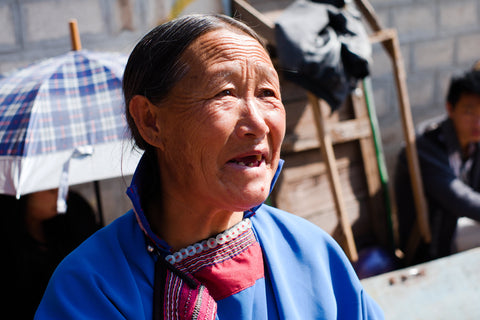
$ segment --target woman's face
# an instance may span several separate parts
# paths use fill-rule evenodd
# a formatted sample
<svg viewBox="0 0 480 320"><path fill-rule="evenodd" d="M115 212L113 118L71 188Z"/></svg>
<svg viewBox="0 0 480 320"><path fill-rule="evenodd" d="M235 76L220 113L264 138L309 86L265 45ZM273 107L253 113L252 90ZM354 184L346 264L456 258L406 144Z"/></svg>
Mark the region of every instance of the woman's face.
<svg viewBox="0 0 480 320"><path fill-rule="evenodd" d="M188 66L186 74L174 87L165 101L160 104L157 109L160 132L159 141L159 159L164 193L181 201L186 201L191 204L198 203L209 208L234 211L246 210L264 201L268 195L271 181L278 165L280 149L285 131L285 111L281 100L278 76L267 53L256 40L246 35L226 30L216 30L203 35L194 41L184 53L182 59Z"/></svg>

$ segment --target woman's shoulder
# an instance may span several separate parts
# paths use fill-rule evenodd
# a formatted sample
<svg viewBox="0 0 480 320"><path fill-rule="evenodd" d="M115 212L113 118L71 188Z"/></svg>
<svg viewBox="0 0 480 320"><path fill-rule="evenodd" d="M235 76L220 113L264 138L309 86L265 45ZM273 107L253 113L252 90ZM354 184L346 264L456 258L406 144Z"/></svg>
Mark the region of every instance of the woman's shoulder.
<svg viewBox="0 0 480 320"><path fill-rule="evenodd" d="M97 232L80 245L61 262L55 271L50 281L39 309L41 315L50 314L76 314L80 315L89 313L93 310L83 310L83 303L87 300L97 300L98 311L114 309L111 305L119 306L126 303L130 289L134 288L135 292L140 292L140 288L149 287L144 284L149 283L153 280L153 261L146 250L141 250L144 239L138 226L133 212L128 212ZM140 301L140 297L129 297L136 300Z"/></svg>
<svg viewBox="0 0 480 320"><path fill-rule="evenodd" d="M326 310L338 313L338 318L352 318L357 319L361 315L372 318L383 319L382 313L378 307L364 291L352 266L341 248L334 239L319 227L300 217L281 210L263 205L252 218L254 229L261 245L275 286L287 296L294 293L295 299L302 302L303 308L292 307L292 318L306 318L297 316L309 310ZM306 281L313 284L310 291L303 290Z"/></svg>
<svg viewBox="0 0 480 320"><path fill-rule="evenodd" d="M64 277L73 277L79 281L84 281L88 279L92 281L102 281L118 271L113 265L122 266L125 270L132 269L131 263L137 263L136 259L128 259L133 256L141 256L143 252L137 248L143 244L144 239L136 221L135 216L133 212L128 212L111 223L96 232L82 243L68 255L63 260L58 266L55 271L52 279L57 279L61 282Z"/></svg>
<svg viewBox="0 0 480 320"><path fill-rule="evenodd" d="M256 215L252 217L252 221L256 228L261 233L271 234L272 236L276 235L280 235L285 238L288 242L298 244L299 247L308 248L312 248L312 246L319 248L336 251L342 251L336 241L325 231L316 225L302 217L271 206L262 205L258 210Z"/></svg>
<svg viewBox="0 0 480 320"><path fill-rule="evenodd" d="M266 205L262 205L257 211L257 213L254 217L254 220L257 220L261 223L268 223L287 230L290 230L290 232L294 232L311 233L318 234L318 236L330 238L330 236L322 229L316 225L302 217L277 208Z"/></svg>

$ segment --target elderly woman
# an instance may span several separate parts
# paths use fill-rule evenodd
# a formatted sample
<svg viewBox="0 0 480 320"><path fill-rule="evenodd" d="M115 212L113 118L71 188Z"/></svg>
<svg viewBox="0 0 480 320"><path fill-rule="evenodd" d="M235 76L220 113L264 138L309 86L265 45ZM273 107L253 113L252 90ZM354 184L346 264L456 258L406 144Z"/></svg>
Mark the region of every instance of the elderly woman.
<svg viewBox="0 0 480 320"><path fill-rule="evenodd" d="M262 204L267 197L281 166L279 155L285 128L285 111L281 101L278 76L266 51L253 31L243 24L224 16L187 16L156 27L140 41L130 56L124 75L124 89L128 122L137 146L145 150L128 191L134 209L98 232L62 262L53 277L36 315L37 319L289 319L382 319L383 315L379 308L363 290L352 268L339 246L323 231L300 218Z"/></svg>

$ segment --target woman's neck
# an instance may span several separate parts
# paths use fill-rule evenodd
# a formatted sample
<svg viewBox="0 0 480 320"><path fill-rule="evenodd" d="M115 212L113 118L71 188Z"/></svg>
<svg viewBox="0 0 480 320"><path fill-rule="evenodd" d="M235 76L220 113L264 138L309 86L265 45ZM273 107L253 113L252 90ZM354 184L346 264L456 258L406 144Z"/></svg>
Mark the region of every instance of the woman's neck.
<svg viewBox="0 0 480 320"><path fill-rule="evenodd" d="M167 199L163 198L160 205L159 201L151 201L148 206L147 211L148 218L152 229L158 236L164 240L176 251L187 246L215 235L231 227L243 219L243 212L235 212L215 210L203 210L193 209L191 205L182 205L182 203L170 201Z"/></svg>

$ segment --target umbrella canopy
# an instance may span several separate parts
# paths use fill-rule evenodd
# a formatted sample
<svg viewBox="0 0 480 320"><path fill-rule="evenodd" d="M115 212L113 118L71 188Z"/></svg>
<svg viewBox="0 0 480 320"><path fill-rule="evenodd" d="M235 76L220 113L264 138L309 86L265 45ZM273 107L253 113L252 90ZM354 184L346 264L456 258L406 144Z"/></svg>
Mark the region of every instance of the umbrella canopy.
<svg viewBox="0 0 480 320"><path fill-rule="evenodd" d="M81 183L132 174L141 155L133 149L128 138L121 84L127 56L117 53L103 53L80 50L70 52L29 66L0 79L0 193L19 196L28 193Z"/></svg>

